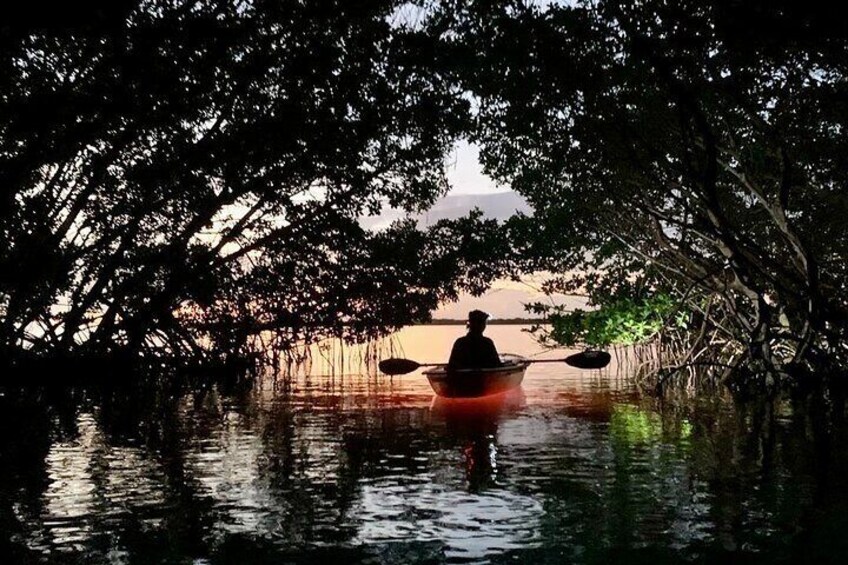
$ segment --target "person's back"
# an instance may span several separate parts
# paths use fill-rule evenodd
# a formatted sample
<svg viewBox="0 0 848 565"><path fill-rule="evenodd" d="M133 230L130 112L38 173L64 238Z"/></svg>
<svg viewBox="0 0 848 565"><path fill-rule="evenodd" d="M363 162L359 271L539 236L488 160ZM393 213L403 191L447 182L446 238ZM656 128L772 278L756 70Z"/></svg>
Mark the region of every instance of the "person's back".
<svg viewBox="0 0 848 565"><path fill-rule="evenodd" d="M500 358L493 341L483 335L486 325L486 319L488 315L480 311L476 310L469 313L468 327L469 331L467 335L459 338L455 341L448 364L448 370L491 368L501 366Z"/></svg>

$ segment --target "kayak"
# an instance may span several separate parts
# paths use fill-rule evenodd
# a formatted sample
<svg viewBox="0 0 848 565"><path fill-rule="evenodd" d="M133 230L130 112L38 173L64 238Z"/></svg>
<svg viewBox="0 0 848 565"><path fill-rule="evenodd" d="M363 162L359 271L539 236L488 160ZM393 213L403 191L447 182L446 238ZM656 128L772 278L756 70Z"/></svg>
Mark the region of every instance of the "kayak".
<svg viewBox="0 0 848 565"><path fill-rule="evenodd" d="M502 367L481 369L465 369L448 372L445 366L440 366L423 372L437 396L448 398L473 398L499 394L520 387L529 364L526 360L512 357Z"/></svg>

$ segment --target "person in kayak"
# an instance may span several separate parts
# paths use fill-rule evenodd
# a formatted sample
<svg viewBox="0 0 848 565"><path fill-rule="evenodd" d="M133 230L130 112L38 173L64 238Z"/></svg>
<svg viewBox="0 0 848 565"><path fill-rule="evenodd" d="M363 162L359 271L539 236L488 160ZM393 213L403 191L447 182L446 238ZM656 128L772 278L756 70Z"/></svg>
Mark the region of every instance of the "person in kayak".
<svg viewBox="0 0 848 565"><path fill-rule="evenodd" d="M448 364L448 370L493 368L502 366L499 355L493 342L490 338L483 336L487 324L488 314L479 310L469 312L467 324L468 331L467 335L457 339L453 346Z"/></svg>

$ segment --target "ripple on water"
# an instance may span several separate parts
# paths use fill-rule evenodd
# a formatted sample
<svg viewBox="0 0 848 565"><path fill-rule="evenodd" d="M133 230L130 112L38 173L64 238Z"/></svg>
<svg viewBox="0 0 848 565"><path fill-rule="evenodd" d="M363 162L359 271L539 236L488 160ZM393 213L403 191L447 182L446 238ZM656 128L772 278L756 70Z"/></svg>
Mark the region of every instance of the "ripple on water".
<svg viewBox="0 0 848 565"><path fill-rule="evenodd" d="M64 441L53 444L46 455L45 464L48 482L42 497L43 510L39 520L43 529L41 541L57 548L80 548L85 543L117 526L129 515L154 519L165 503L165 474L159 463L147 452L141 448L110 445L92 413L80 413L76 421L78 436L72 441Z"/></svg>
<svg viewBox="0 0 848 565"><path fill-rule="evenodd" d="M532 547L538 540L539 519L543 512L541 504L532 497L520 495L505 489L495 489L475 494L453 489L428 479L400 484L393 481L378 480L364 484L356 510L361 522L356 535L356 543L375 544L390 541L440 542L447 557L479 558L520 547Z"/></svg>

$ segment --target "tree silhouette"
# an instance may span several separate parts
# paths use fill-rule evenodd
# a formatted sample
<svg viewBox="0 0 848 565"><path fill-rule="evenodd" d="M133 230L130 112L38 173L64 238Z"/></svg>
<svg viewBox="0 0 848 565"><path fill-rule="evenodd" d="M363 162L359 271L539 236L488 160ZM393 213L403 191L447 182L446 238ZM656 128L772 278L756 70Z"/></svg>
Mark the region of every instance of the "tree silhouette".
<svg viewBox="0 0 848 565"><path fill-rule="evenodd" d="M627 2L609 1L546 5L520 2L443 3L430 28L458 52L464 88L473 93L478 108L475 135L489 172L524 195L537 211L531 222L516 220L514 241L524 241L523 259L528 266L578 274L561 283L563 289L586 288L599 304L607 297L641 300L646 292L672 292L697 322L692 340L715 336L739 359L752 360L774 372L822 357L844 358L848 312L846 214L846 147L848 31L829 8L780 2Z"/></svg>
<svg viewBox="0 0 848 565"><path fill-rule="evenodd" d="M35 2L0 27L0 184L4 187L0 204L0 341L3 355L100 355L119 351L205 356L241 351L257 330L273 331L284 346L331 334L359 340L428 316L430 309L462 288L482 288L486 273L465 271L462 257L483 254L482 242L496 227L479 220L443 224L424 237L406 223L379 234L363 231L355 218L378 211L383 203L412 210L425 208L447 189L442 161L467 119L468 102L456 94L456 84L429 70L434 42L397 18L399 2L178 2L146 1L111 3L87 2L54 12Z"/></svg>

